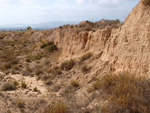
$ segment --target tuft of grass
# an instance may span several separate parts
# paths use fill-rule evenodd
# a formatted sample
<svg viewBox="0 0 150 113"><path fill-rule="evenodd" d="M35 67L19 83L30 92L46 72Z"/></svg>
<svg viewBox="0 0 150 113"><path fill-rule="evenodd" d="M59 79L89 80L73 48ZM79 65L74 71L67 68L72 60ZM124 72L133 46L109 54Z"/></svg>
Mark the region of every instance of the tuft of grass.
<svg viewBox="0 0 150 113"><path fill-rule="evenodd" d="M4 83L2 86L2 91L11 91L16 89L16 85L12 84L14 83L6 82L8 83Z"/></svg>
<svg viewBox="0 0 150 113"><path fill-rule="evenodd" d="M38 90L37 87L34 87L33 90L35 92L39 91Z"/></svg>
<svg viewBox="0 0 150 113"><path fill-rule="evenodd" d="M85 54L81 57L80 62L82 62L86 60L87 60L93 56L93 53L91 52L89 52Z"/></svg>
<svg viewBox="0 0 150 113"><path fill-rule="evenodd" d="M44 55L40 53L33 58L36 60L40 60L43 56Z"/></svg>
<svg viewBox="0 0 150 113"><path fill-rule="evenodd" d="M54 67L49 70L49 74L50 73L56 76L57 75L61 75L62 73L59 67L57 66Z"/></svg>
<svg viewBox="0 0 150 113"><path fill-rule="evenodd" d="M23 88L27 88L27 84L26 83L22 81L21 84L22 89Z"/></svg>
<svg viewBox="0 0 150 113"><path fill-rule="evenodd" d="M55 103L57 104L53 104L51 107L47 108L47 110L43 113L67 113L67 108L65 104L63 103Z"/></svg>
<svg viewBox="0 0 150 113"><path fill-rule="evenodd" d="M72 80L71 82L71 86L75 87L79 87L79 82L77 81Z"/></svg>
<svg viewBox="0 0 150 113"><path fill-rule="evenodd" d="M60 66L61 69L64 70L68 71L72 69L73 68L75 64L74 60L71 59L69 62L68 60L63 62L62 63Z"/></svg>
<svg viewBox="0 0 150 113"><path fill-rule="evenodd" d="M51 42L48 41L47 43L43 43L41 46L42 49L48 46L54 45L54 42L49 41Z"/></svg>
<svg viewBox="0 0 150 113"><path fill-rule="evenodd" d="M19 99L17 99L15 103L17 107L22 108L26 107L25 106L25 102L23 100Z"/></svg>
<svg viewBox="0 0 150 113"><path fill-rule="evenodd" d="M82 67L81 70L84 74L86 74L90 72L91 71L91 67L87 67L87 65L86 65Z"/></svg>
<svg viewBox="0 0 150 113"><path fill-rule="evenodd" d="M51 85L52 83L53 82L49 79L44 82L46 85Z"/></svg>
<svg viewBox="0 0 150 113"><path fill-rule="evenodd" d="M142 1L145 6L150 6L150 0L144 0Z"/></svg>
<svg viewBox="0 0 150 113"><path fill-rule="evenodd" d="M58 50L57 45L53 44L55 45L52 45L48 48L49 52L53 52L54 50Z"/></svg>
<svg viewBox="0 0 150 113"><path fill-rule="evenodd" d="M16 80L12 82L14 83L13 84L17 87L19 84Z"/></svg>
<svg viewBox="0 0 150 113"><path fill-rule="evenodd" d="M126 110L127 109L132 113L141 113L141 111L144 113L149 113L150 111L150 96L149 98L150 93L149 80L148 81L146 77L137 76L132 74L127 73L123 73L115 75L111 74L106 76L102 78L103 79L94 83L93 87L96 91L98 89L102 90L102 92L106 94L106 98L114 103L114 107L112 111L112 109L107 109L109 110L113 113L115 113L119 111L122 112Z"/></svg>

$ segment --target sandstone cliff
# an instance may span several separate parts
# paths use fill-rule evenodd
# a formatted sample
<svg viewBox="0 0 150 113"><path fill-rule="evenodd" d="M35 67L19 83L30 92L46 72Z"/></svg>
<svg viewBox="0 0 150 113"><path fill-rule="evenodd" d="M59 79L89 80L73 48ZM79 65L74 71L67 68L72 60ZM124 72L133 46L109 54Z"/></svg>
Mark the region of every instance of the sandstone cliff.
<svg viewBox="0 0 150 113"><path fill-rule="evenodd" d="M30 30L32 31L0 31L0 71L5 72L0 74L0 82L1 80L0 88L7 82L14 82L18 81L20 85L16 86L16 91L2 91L0 94L1 111L5 113L10 110L17 113L22 113L22 109L26 113L33 112L40 113L44 113L45 108L50 110L53 104L62 102L65 103L69 111L68 113L99 113L97 112L106 113L143 113L150 113L150 89L148 77L143 79L140 75L150 75L150 17L150 8L143 5L141 0L138 5L133 9L123 24L117 20L113 21L103 20L93 23L94 22L84 21L77 25L66 25L56 28L48 30L38 31ZM138 77L132 76L129 73L117 76L109 73L118 73L126 71L133 73L137 73ZM20 103L20 97L24 103L23 107L16 109L16 104L18 108L18 98ZM23 80L27 84L27 88L23 89L21 85ZM50 50L54 48L54 52ZM57 44L58 48L55 48Z"/></svg>
<svg viewBox="0 0 150 113"><path fill-rule="evenodd" d="M117 29L108 28L102 29L98 29L95 31L81 31L78 29L69 29L71 28L63 29L56 29L47 37L49 40L53 40L62 48L63 52L62 51L62 56L66 56L71 57L78 56L82 54L87 51L91 51L99 55L97 61L96 61L99 66L99 68L104 68L104 65L100 65L103 64L107 64L106 68L110 68L106 70L110 71L108 72L118 72L122 71L137 72L140 74L144 74L148 75L149 73L149 63L148 63L150 59L150 38L149 40L150 34L149 35L150 27L150 20L149 16L150 12L150 8L148 7L143 6L142 2L140 0L140 3L134 8L125 21L122 27L121 27Z"/></svg>

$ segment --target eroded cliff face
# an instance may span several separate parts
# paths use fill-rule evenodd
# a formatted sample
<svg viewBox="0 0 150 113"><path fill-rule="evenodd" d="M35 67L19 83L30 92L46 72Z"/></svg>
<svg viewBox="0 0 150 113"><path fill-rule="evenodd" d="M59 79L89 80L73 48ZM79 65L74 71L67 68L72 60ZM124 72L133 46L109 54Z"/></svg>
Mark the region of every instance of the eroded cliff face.
<svg viewBox="0 0 150 113"><path fill-rule="evenodd" d="M85 52L90 51L91 51L97 55L96 59L95 60L100 70L105 68L103 67L110 68L106 70L109 72L119 72L123 71L136 72L140 74L144 74L148 75L149 73L150 50L150 20L149 16L150 12L150 8L148 7L144 7L141 1L140 2L132 11L127 18L122 27L121 27L117 29L108 28L102 29L98 29L94 31L82 31L78 29L69 29L71 28L63 29L55 29L47 38L47 39L52 40L54 40L62 50L62 57L75 57L79 56ZM107 64L107 67L106 65L102 64Z"/></svg>
<svg viewBox="0 0 150 113"><path fill-rule="evenodd" d="M20 83L23 79L27 83L30 89L25 90L20 87L15 91L7 94L7 96L5 91L0 95L0 101L2 110L5 111L8 107L13 112L19 113L22 112L18 110L11 100L24 97L25 103L26 112L28 113L29 111L33 112L42 113L40 107L43 106L42 109L46 106L50 106L54 102L58 101L60 104L60 100L65 103L70 107L71 113L75 113L79 110L79 113L87 112L88 108L90 113L96 113L100 111L100 109L109 106L109 107L113 106L112 101L104 96L105 92L96 89L100 87L98 81L108 74L112 73L116 73L126 71L133 73L137 73L137 75L150 75L150 17L150 7L143 6L141 0L138 5L134 8L127 18L123 25L119 27L115 27L107 26L103 27L100 25L106 25L104 20L99 22L93 23L86 21L81 23L77 25L67 25L57 28L49 30L37 31L10 31L6 32L2 31L0 37L1 41L0 42L1 47L0 55L2 59L0 59L0 65L9 63L9 60L15 59L21 64L19 70L16 67L18 74L12 74L13 70L8 70L12 73L8 74L0 73L0 79L2 82L15 80ZM54 41L58 48L56 51L48 51L49 46L45 48L40 47L44 44L50 43L50 41ZM89 52L93 54L85 60L83 62L81 58ZM36 105L40 102L35 99L43 99L47 102L39 104L39 110ZM96 83L96 88L92 93L87 91L94 87L94 83ZM75 88L71 84L72 81L76 81ZM38 88L39 92L34 92L31 90ZM149 101L148 97L144 97L144 104L145 106L145 98ZM66 64L70 69L66 70L65 69ZM6 101L8 94L10 99ZM145 89L146 94L149 95L146 91L150 90ZM115 82L110 78L113 84ZM124 112L129 111L127 108ZM133 90L131 89L127 95ZM31 108L27 107L31 105ZM33 100L34 103L30 102ZM16 63L13 65L17 65ZM122 89L122 85L120 88ZM137 102L139 102L139 98ZM124 92L123 97L124 99ZM120 103L119 108L120 110ZM6 95L4 96L2 94Z"/></svg>

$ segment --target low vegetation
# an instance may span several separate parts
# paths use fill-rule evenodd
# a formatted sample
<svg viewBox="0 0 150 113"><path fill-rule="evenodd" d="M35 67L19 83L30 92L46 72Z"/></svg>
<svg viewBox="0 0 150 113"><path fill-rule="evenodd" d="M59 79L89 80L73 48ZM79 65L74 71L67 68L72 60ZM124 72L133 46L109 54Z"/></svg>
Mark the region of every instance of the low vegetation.
<svg viewBox="0 0 150 113"><path fill-rule="evenodd" d="M20 108L24 108L25 106L25 102L23 100L19 99L18 98L15 102L15 105Z"/></svg>
<svg viewBox="0 0 150 113"><path fill-rule="evenodd" d="M3 84L2 87L2 91L9 91L16 90L16 85L11 82L7 82Z"/></svg>
<svg viewBox="0 0 150 113"><path fill-rule="evenodd" d="M46 109L44 113L67 113L67 108L65 104L63 103L56 103L51 106L47 108Z"/></svg>
<svg viewBox="0 0 150 113"><path fill-rule="evenodd" d="M49 70L49 74L50 73L55 76L58 75L62 74L62 73L61 69L57 66L55 66Z"/></svg>
<svg viewBox="0 0 150 113"><path fill-rule="evenodd" d="M91 52L89 52L85 54L81 57L80 62L86 61L87 60L93 56L93 53Z"/></svg>
<svg viewBox="0 0 150 113"><path fill-rule="evenodd" d="M27 84L26 83L22 81L21 84L22 89L23 88L27 88Z"/></svg>
<svg viewBox="0 0 150 113"><path fill-rule="evenodd" d="M120 73L122 74L115 75L111 74L106 76L101 79L103 80L97 80L93 85L93 91L96 90L102 90L102 92L106 94L106 98L113 103L110 109L108 105L107 111L108 110L107 112L115 113L119 111L125 113L123 112L127 109L132 113L141 113L141 111L144 113L149 113L150 111L150 96L149 98L150 93L149 90L150 92L149 79L148 81L145 77L137 76L132 74L126 73Z"/></svg>
<svg viewBox="0 0 150 113"><path fill-rule="evenodd" d="M89 73L91 71L91 67L89 67L86 65L84 65L81 69L81 71L85 74Z"/></svg>
<svg viewBox="0 0 150 113"><path fill-rule="evenodd" d="M71 81L71 86L75 87L79 87L79 82L74 80Z"/></svg>
<svg viewBox="0 0 150 113"><path fill-rule="evenodd" d="M33 90L35 92L39 91L38 90L37 87L34 87Z"/></svg>
<svg viewBox="0 0 150 113"><path fill-rule="evenodd" d="M69 60L62 62L62 64L60 66L61 69L64 70L68 71L72 69L73 68L75 64L74 60L70 59L72 60L67 61Z"/></svg>
<svg viewBox="0 0 150 113"><path fill-rule="evenodd" d="M43 50L44 48L48 49L49 52L53 52L54 50L58 50L56 43L55 45L54 42L49 41L47 42L42 44L41 47Z"/></svg>
<svg viewBox="0 0 150 113"><path fill-rule="evenodd" d="M150 6L150 0L143 0L143 4L146 6Z"/></svg>

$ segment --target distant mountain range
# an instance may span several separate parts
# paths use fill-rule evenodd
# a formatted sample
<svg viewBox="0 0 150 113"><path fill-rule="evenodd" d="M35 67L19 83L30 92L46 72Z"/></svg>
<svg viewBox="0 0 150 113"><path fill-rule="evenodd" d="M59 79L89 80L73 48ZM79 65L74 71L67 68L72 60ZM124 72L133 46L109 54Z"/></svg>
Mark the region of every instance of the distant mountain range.
<svg viewBox="0 0 150 113"><path fill-rule="evenodd" d="M24 30L29 26L33 27L32 28L32 29L39 30L49 29L57 27L68 24L77 24L80 22L76 21L64 21L66 22L62 21L51 21L53 22L48 22L36 24L21 24L23 23L14 24L8 25L10 24L4 25L0 25L0 30Z"/></svg>

